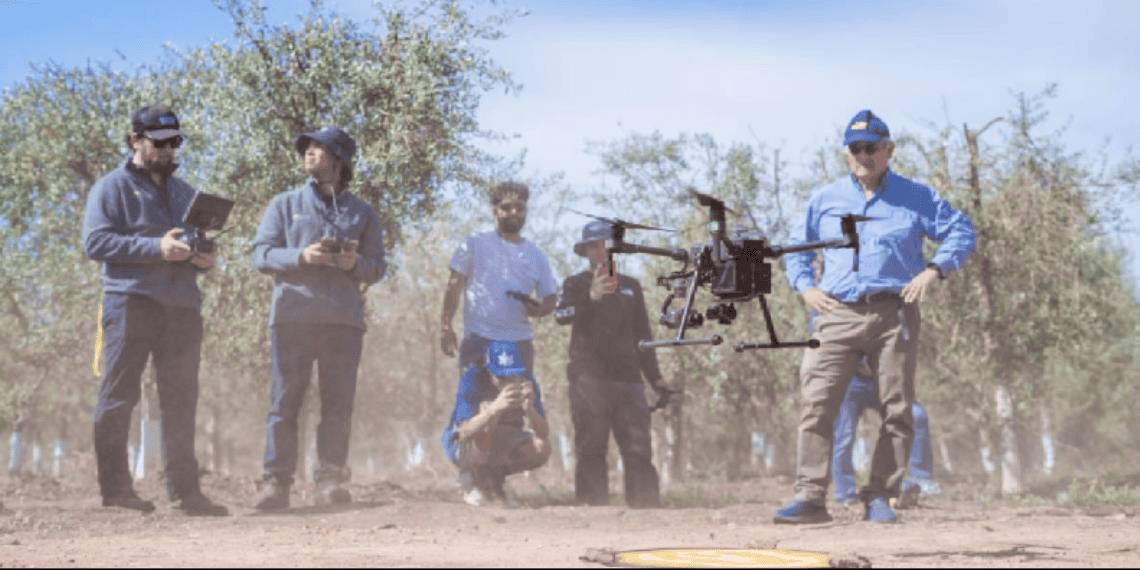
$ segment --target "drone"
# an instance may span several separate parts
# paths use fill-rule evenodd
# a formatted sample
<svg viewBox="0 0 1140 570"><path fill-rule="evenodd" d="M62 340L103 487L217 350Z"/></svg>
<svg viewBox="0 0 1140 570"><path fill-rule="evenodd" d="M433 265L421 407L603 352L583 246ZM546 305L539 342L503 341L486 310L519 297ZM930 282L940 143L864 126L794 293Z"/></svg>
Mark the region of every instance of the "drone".
<svg viewBox="0 0 1140 570"><path fill-rule="evenodd" d="M681 269L657 279L657 283L669 291L661 309L659 323L677 331L675 338L639 341L639 348L643 350L696 345L721 345L725 339L717 334L695 338L685 338L685 332L702 326L706 319L728 326L737 318L736 305L757 299L764 317L769 340L765 342L741 342L733 346L736 352L755 349L808 347L816 348L821 344L818 339L781 341L777 336L770 309L764 296L771 293L771 260L790 253L827 248L851 248L855 250L853 270L857 270L859 242L855 224L874 218L852 213L840 215L842 237L790 245L771 244L762 232L738 228L731 237L727 228L726 213L735 213L719 199L689 188L689 192L709 213L710 241L684 249L659 248L625 241L625 230L632 229L675 231L609 218L578 213L611 224L612 239L606 250L612 276L614 254L645 254L670 258L683 264ZM703 313L693 308L697 290L706 286L715 300ZM684 298L683 307L671 308L673 300Z"/></svg>

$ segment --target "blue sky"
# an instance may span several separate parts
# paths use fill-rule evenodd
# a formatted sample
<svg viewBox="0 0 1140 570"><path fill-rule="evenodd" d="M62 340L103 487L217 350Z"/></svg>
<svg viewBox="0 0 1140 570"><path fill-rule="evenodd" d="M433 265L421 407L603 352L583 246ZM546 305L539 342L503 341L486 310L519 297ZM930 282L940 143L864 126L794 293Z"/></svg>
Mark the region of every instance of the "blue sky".
<svg viewBox="0 0 1140 570"><path fill-rule="evenodd" d="M526 148L529 172L565 172L567 183L584 191L598 183L596 162L584 152L587 140L611 140L632 132L708 132L722 142L761 140L780 147L794 168L806 160L805 152L827 142L856 110L870 107L894 129L924 132L926 122L981 125L1013 106L1012 92L1036 93L1051 81L1059 84L1059 95L1051 104L1053 127L1067 127L1068 148L1094 153L1103 146L1114 159L1131 147L1140 153L1140 116L1135 103L1140 87L1140 1L1073 2L1016 0L933 2L879 1L875 2L696 0L503 0L499 5L531 10L507 29L508 38L490 45L492 55L525 86L519 95L486 94L480 116L484 127L520 135L512 142L491 149L506 154ZM228 18L205 0L167 2L0 0L0 32L6 45L0 56L0 87L16 84L27 75L27 62L52 60L68 66L127 57L125 68L157 59L166 41L185 48L232 37ZM307 1L265 0L271 22L291 22L307 9ZM329 0L326 4L361 21L372 15L369 0ZM1133 253L1133 273L1140 276L1140 251Z"/></svg>

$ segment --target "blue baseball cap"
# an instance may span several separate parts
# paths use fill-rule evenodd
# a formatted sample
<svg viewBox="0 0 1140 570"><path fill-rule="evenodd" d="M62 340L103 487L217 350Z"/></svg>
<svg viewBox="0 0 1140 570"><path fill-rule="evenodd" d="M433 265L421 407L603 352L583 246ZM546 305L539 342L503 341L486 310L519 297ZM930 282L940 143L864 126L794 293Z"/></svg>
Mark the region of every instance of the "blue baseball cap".
<svg viewBox="0 0 1140 570"><path fill-rule="evenodd" d="M610 223L599 220L595 220L586 224L583 228L582 233L582 238L574 245L574 252L580 256L585 256L584 246L594 241L608 240L613 239L613 227Z"/></svg>
<svg viewBox="0 0 1140 570"><path fill-rule="evenodd" d="M486 369L490 375L502 377L516 375L525 375L527 371L525 364L521 356L518 346L515 342L506 340L493 340L488 344L486 352Z"/></svg>
<svg viewBox="0 0 1140 570"><path fill-rule="evenodd" d="M875 143L890 138L890 132L885 122L869 110L861 110L850 121L844 133L844 146L860 141Z"/></svg>

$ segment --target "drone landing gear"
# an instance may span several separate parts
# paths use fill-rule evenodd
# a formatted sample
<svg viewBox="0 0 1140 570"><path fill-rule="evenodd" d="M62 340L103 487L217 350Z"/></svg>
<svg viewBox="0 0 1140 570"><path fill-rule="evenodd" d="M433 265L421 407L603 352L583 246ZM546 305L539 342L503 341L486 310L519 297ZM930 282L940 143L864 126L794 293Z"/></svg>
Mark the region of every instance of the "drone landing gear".
<svg viewBox="0 0 1140 570"><path fill-rule="evenodd" d="M739 353L745 350L758 349L781 348L793 348L797 347L816 348L820 346L820 341L817 339L813 339L782 342L778 340L768 305L764 296L760 295L758 298L765 320L770 342L766 343L739 343L734 346L734 350Z"/></svg>

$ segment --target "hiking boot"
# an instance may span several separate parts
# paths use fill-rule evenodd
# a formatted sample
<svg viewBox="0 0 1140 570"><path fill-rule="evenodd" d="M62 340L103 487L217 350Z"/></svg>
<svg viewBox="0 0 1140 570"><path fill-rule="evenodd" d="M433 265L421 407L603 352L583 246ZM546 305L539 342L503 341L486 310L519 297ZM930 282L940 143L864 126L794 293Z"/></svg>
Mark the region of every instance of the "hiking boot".
<svg viewBox="0 0 1140 570"><path fill-rule="evenodd" d="M254 506L258 510L266 511L287 509L290 504L290 485L279 482L275 479L268 479L258 495Z"/></svg>
<svg viewBox="0 0 1140 570"><path fill-rule="evenodd" d="M316 492L314 496L314 504L317 506L342 505L351 503L351 495L349 491L336 482L330 481L318 482Z"/></svg>
<svg viewBox="0 0 1140 570"><path fill-rule="evenodd" d="M794 499L775 512L774 523L779 524L815 524L831 522L832 518L828 513L825 505L808 502L800 499Z"/></svg>
<svg viewBox="0 0 1140 570"><path fill-rule="evenodd" d="M197 493L183 498L176 508L183 511L187 516L226 516L230 513L227 508L212 501L200 493Z"/></svg>
<svg viewBox="0 0 1140 570"><path fill-rule="evenodd" d="M102 501L103 507L119 507L139 511L143 513L149 513L155 511L155 505L150 501L144 500L132 491L111 497L103 497Z"/></svg>
<svg viewBox="0 0 1140 570"><path fill-rule="evenodd" d="M886 498L882 496L874 496L866 504L865 520L883 523L893 523L897 521L897 517L895 513L891 508Z"/></svg>

